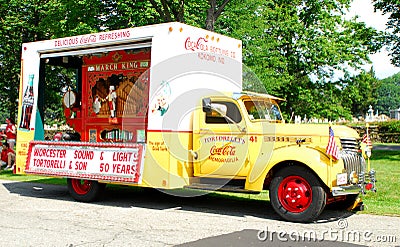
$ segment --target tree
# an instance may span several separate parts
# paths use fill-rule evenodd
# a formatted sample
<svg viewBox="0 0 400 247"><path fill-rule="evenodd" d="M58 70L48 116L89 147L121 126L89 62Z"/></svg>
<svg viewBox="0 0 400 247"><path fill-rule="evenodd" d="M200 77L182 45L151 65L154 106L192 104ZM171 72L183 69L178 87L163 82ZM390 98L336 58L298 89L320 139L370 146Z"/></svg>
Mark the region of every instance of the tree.
<svg viewBox="0 0 400 247"><path fill-rule="evenodd" d="M398 73L388 78L381 80L381 83L377 91L377 102L375 106L375 109L384 114L389 115L391 110L399 109L400 107L400 73Z"/></svg>
<svg viewBox="0 0 400 247"><path fill-rule="evenodd" d="M19 84L21 43L88 33L173 21L179 21L195 26L206 28L243 40L243 62L260 78L267 92L288 99L282 108L288 116L292 110L302 115L332 118L350 111L340 95L345 87L343 80L332 82L332 76L336 70L346 71L352 68L358 69L361 64L368 63L368 54L381 48L381 34L375 30L353 20L344 20L343 15L351 0L224 0L153 0L149 1L129 0L82 0L78 1L60 0L0 0L0 66L3 72L0 84L1 92L0 109L7 111L7 115L15 116L17 105ZM50 104L61 99L60 87L52 87L55 83L48 81L46 95L56 95L48 98L50 107L57 104ZM57 84L68 78L68 71L57 71L53 78L58 78ZM51 114L59 112L57 109L49 108ZM340 108L332 108L332 102Z"/></svg>
<svg viewBox="0 0 400 247"><path fill-rule="evenodd" d="M83 0L79 1L59 0L12 0L8 1L0 0L0 18L1 22L0 33L0 64L3 80L0 81L0 93L1 99L0 103L1 115L15 117L17 112L18 101L21 47L22 43L96 32L105 30L125 28L130 26L145 25L167 21L183 21L185 15L195 22L201 23L200 11L204 13L207 6L207 1L186 0L186 3L191 4L184 13L184 0L154 0L150 2L144 1ZM46 92L45 104L48 106L45 113L49 115L46 119L61 119L61 112L58 108L62 94L59 83L63 82L62 78L68 78L68 71L54 71L55 74L48 78L59 78L54 81L47 80L45 88Z"/></svg>
<svg viewBox="0 0 400 247"><path fill-rule="evenodd" d="M150 1L128 0L117 1L117 6L114 10L117 16L116 25L112 25L114 29L126 27L138 26L175 21L189 24L189 25L206 28L210 30L214 30L213 24L215 21L221 14L224 8L230 0L223 0L219 5L217 0L152 0Z"/></svg>
<svg viewBox="0 0 400 247"><path fill-rule="evenodd" d="M345 98L344 104L350 109L354 116L364 116L369 108L370 104L374 106L377 102L378 89L380 85L380 81L376 78L373 69L368 72L363 72L358 75L352 77L348 77L342 80L341 84L344 88L341 95Z"/></svg>
<svg viewBox="0 0 400 247"><path fill-rule="evenodd" d="M283 108L286 114L290 114L290 108L295 111L318 115L323 114L310 105L321 103L316 101L310 102L305 101L317 99L327 92L314 93L318 90L322 90L326 87L320 86L333 80L333 76L336 71L348 71L352 69L358 70L360 66L369 62L368 55L377 51L381 48L380 35L375 29L366 27L364 23L358 23L355 19L345 20L344 14L352 0L326 0L322 1L306 0L240 0L235 0L226 12L223 18L216 23L216 30L242 40L244 49L243 60L259 77L268 92L288 99Z"/></svg>
<svg viewBox="0 0 400 247"><path fill-rule="evenodd" d="M209 7L207 11L207 16L206 20L205 29L212 31L214 31L215 22L217 19L219 17L230 0L223 0L219 6L217 6L217 0L209 0Z"/></svg>
<svg viewBox="0 0 400 247"><path fill-rule="evenodd" d="M124 0L120 1L117 1L115 8L113 8L115 15L111 22L114 22L108 26L112 29L117 29L131 27L136 26L140 26L152 24L175 21L184 22L184 0L152 0L148 1L134 0Z"/></svg>
<svg viewBox="0 0 400 247"><path fill-rule="evenodd" d="M167 22L176 21L180 22L184 22L184 0L175 1L167 0L160 0L160 3L156 2L156 0L150 0L150 4L151 3L153 7L161 17L161 18Z"/></svg>
<svg viewBox="0 0 400 247"><path fill-rule="evenodd" d="M12 0L8 1L0 0L0 14L1 18L0 35L0 64L2 71L2 81L0 81L1 94L0 109L7 111L6 115L15 118L17 112L20 77L19 79L20 71L21 47L22 43L67 36L93 32L101 30L107 18L104 13L106 8L111 1L84 0L75 2L66 0L55 1L47 0ZM54 104L54 101L60 101L61 96L60 87L53 87L54 81L47 81L46 91L45 95L52 97L45 98L48 112L60 112L56 107L60 104ZM90 10L86 6L91 6Z"/></svg>
<svg viewBox="0 0 400 247"><path fill-rule="evenodd" d="M375 10L381 10L385 14L389 14L388 21L386 25L391 32L387 34L386 39L386 43L390 52L392 64L397 65L395 66L400 66L400 5L399 1L395 0L372 0Z"/></svg>
<svg viewBox="0 0 400 247"><path fill-rule="evenodd" d="M32 17L32 22L36 21L37 13L34 8L29 7L26 1L18 1L12 0L8 1L0 0L0 14L1 18L0 33L0 65L2 73L2 79L0 82L0 92L1 98L0 105L0 109L5 112L6 117L10 117L15 119L17 111L18 99L18 94L19 84L21 44L29 40L32 36L32 26L27 25L27 16Z"/></svg>
<svg viewBox="0 0 400 247"><path fill-rule="evenodd" d="M37 26L36 30L40 35L34 40L41 40L55 38L65 37L96 32L98 32L107 28L108 23L113 17L114 2L110 0L96 1L98 0L85 0L77 1L63 0L53 1L47 0L39 8L41 15L38 19L36 25Z"/></svg>

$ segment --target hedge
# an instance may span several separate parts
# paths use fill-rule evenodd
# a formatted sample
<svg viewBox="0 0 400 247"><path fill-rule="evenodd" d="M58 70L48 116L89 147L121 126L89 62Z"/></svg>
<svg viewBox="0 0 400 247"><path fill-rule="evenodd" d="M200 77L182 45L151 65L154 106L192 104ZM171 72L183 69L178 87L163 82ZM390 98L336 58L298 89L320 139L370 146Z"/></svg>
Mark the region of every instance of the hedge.
<svg viewBox="0 0 400 247"><path fill-rule="evenodd" d="M375 122L369 123L369 134L372 142L387 143L400 143L400 121L398 120L389 120L391 121L379 122ZM366 132L366 124L364 123L362 124L350 124L349 127L351 127L355 129L359 132L360 136L363 136Z"/></svg>

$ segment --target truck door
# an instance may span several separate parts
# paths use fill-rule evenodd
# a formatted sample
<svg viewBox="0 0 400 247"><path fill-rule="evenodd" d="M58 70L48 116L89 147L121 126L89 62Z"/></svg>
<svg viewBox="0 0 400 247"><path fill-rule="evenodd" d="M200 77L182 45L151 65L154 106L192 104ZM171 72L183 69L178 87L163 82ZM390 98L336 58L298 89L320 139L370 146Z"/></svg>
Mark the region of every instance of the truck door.
<svg viewBox="0 0 400 247"><path fill-rule="evenodd" d="M248 161L248 143L246 131L246 127L244 119L237 102L232 99L214 99L212 101L207 97L208 102L203 104L203 111L198 114L194 121L198 121L198 129L194 129L194 149L199 154L194 165L195 175L202 176L208 175L215 176L246 176L249 168ZM204 104L209 104L205 108Z"/></svg>

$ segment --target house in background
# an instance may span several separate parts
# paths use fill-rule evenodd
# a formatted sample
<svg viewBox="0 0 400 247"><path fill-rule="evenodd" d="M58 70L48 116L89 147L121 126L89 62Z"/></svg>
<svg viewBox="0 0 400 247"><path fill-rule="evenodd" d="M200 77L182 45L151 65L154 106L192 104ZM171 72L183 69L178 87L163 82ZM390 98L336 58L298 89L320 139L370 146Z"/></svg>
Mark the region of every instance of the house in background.
<svg viewBox="0 0 400 247"><path fill-rule="evenodd" d="M390 110L390 119L400 120L400 108L394 110Z"/></svg>

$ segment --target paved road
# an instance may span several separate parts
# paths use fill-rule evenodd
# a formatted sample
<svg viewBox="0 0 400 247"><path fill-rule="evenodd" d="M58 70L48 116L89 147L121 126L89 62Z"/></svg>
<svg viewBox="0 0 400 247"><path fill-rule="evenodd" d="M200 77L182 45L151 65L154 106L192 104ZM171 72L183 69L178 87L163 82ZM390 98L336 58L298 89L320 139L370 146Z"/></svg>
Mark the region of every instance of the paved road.
<svg viewBox="0 0 400 247"><path fill-rule="evenodd" d="M400 218L332 211L326 211L316 223L300 224L281 221L274 213L269 203L252 200L242 200L210 196L187 198L171 196L155 190L126 187L108 188L102 200L96 203L81 203L73 201L69 195L65 186L47 185L43 184L0 181L0 223L1 229L0 246L150 246L330 246L400 246Z"/></svg>
<svg viewBox="0 0 400 247"><path fill-rule="evenodd" d="M383 150L396 151L400 151L400 144L374 144L373 146L373 150Z"/></svg>

